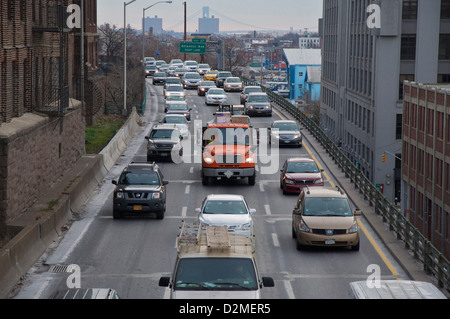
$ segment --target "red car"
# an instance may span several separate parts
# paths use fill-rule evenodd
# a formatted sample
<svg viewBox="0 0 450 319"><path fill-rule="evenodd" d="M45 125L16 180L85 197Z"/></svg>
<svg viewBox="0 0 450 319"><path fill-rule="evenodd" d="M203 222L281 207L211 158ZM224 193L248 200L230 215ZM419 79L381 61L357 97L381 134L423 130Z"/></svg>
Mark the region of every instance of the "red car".
<svg viewBox="0 0 450 319"><path fill-rule="evenodd" d="M285 162L280 171L280 187L283 191L283 194L292 193L299 193L301 189L305 186L324 186L323 177L322 175L323 169L320 169L314 160L310 158L288 158Z"/></svg>

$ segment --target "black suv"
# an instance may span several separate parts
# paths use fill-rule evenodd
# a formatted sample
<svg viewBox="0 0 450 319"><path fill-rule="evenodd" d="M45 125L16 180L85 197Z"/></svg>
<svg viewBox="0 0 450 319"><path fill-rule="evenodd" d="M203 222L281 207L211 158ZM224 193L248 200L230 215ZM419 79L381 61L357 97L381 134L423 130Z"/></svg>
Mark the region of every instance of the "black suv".
<svg viewBox="0 0 450 319"><path fill-rule="evenodd" d="M113 180L112 183L116 185L113 197L113 219L120 219L126 213L132 215L142 215L152 213L156 213L156 219L163 219L166 208L166 186L169 182L163 180L163 176L161 171L157 164L153 163L139 162L131 162L122 172L118 180Z"/></svg>
<svg viewBox="0 0 450 319"><path fill-rule="evenodd" d="M231 77L233 76L231 72L227 71L221 71L217 74L216 81L216 86L220 88L223 87L224 82L226 78Z"/></svg>

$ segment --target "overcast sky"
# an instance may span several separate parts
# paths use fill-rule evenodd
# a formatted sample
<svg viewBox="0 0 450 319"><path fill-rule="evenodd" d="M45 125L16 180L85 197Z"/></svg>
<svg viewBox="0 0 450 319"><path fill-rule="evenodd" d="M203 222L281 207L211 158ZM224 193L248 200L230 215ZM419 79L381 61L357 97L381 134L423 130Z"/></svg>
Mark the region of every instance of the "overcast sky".
<svg viewBox="0 0 450 319"><path fill-rule="evenodd" d="M198 28L198 19L202 17L202 8L206 6L210 7L210 15L220 19L219 24L220 31L261 30L284 30L289 31L291 27L295 31L307 29L313 31L318 31L318 19L322 17L322 0L194 0L187 0L187 32L196 32ZM97 0L97 22L99 26L107 22L120 28L124 25L124 2L130 3L126 6L126 22L136 29L142 29L142 10L158 2L157 0L137 0L131 4L129 0ZM145 17L152 17L157 16L163 20L163 29L167 31L175 31L182 32L184 28L184 0L173 0L171 4L159 3L146 10Z"/></svg>

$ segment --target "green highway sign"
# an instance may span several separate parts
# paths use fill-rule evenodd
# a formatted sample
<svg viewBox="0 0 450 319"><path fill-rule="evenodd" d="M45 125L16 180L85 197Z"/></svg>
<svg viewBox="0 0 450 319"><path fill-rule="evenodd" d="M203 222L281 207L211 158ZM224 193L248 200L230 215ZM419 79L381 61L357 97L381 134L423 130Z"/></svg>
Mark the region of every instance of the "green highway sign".
<svg viewBox="0 0 450 319"><path fill-rule="evenodd" d="M194 43L206 43L206 39L204 38L193 38L192 41Z"/></svg>
<svg viewBox="0 0 450 319"><path fill-rule="evenodd" d="M198 53L202 54L206 53L206 42L180 42L179 48L179 52L182 53Z"/></svg>

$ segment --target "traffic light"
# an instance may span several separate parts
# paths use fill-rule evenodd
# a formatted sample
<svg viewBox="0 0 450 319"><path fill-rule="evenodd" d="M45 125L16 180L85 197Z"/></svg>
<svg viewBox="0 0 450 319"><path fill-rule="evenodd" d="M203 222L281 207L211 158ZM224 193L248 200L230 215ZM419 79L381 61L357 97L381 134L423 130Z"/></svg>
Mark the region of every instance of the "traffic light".
<svg viewBox="0 0 450 319"><path fill-rule="evenodd" d="M386 153L383 153L382 156L382 162L386 162Z"/></svg>

